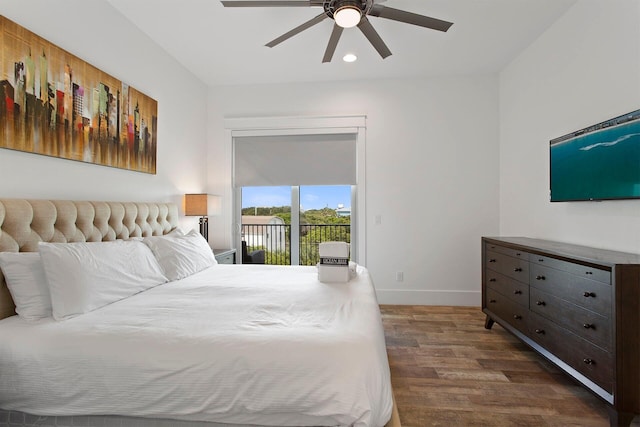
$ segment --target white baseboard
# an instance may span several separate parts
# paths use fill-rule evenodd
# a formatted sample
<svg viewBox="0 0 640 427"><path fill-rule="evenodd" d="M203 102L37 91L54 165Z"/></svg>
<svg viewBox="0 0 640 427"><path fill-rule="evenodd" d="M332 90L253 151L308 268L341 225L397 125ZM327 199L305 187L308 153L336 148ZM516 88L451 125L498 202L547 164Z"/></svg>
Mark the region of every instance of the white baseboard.
<svg viewBox="0 0 640 427"><path fill-rule="evenodd" d="M457 291L435 290L405 290L383 289L377 289L376 292L379 304L400 305L428 305L451 306L481 306L481 291Z"/></svg>

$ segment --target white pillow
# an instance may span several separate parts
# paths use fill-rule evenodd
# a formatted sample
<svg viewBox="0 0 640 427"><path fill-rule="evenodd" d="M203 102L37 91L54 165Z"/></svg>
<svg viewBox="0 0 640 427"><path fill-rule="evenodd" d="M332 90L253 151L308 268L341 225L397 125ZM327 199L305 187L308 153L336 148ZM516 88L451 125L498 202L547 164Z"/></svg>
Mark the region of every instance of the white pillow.
<svg viewBox="0 0 640 427"><path fill-rule="evenodd" d="M167 282L160 266L148 247L139 241L119 241L110 242L62 243L39 243L39 250L51 297L52 310L54 319L61 320L73 317L96 309L163 283Z"/></svg>
<svg viewBox="0 0 640 427"><path fill-rule="evenodd" d="M18 315L28 321L35 321L52 316L51 299L39 252L1 252L0 257L0 266L2 270L11 295L16 306L16 311Z"/></svg>
<svg viewBox="0 0 640 427"><path fill-rule="evenodd" d="M205 239L196 230L192 230L184 235L176 235L154 236L146 238L142 241L150 247L162 267L167 278L172 281L181 279L187 277L218 263L217 262L211 248Z"/></svg>

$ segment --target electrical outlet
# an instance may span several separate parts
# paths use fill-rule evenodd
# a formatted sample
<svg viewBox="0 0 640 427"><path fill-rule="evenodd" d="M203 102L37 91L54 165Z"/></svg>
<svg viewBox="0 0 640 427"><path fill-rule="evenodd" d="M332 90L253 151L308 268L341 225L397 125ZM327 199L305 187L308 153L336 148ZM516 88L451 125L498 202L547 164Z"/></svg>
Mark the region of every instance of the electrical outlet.
<svg viewBox="0 0 640 427"><path fill-rule="evenodd" d="M382 220L381 215L380 216L379 214L375 216L375 224L377 225L381 225Z"/></svg>
<svg viewBox="0 0 640 427"><path fill-rule="evenodd" d="M403 281L404 277L404 273L402 271L398 271L397 273L396 271L396 281L401 282Z"/></svg>

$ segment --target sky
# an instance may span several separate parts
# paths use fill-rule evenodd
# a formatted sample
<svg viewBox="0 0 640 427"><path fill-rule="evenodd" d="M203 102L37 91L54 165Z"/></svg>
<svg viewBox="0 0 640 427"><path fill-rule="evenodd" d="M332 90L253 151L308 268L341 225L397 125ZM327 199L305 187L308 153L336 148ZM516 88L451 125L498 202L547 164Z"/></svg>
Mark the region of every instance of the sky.
<svg viewBox="0 0 640 427"><path fill-rule="evenodd" d="M335 209L341 204L345 207L351 207L351 186L348 185L344 186L300 186L300 202L303 210L320 209L327 207ZM243 187L242 196L242 208L251 207L291 206L291 187L286 186L281 187Z"/></svg>

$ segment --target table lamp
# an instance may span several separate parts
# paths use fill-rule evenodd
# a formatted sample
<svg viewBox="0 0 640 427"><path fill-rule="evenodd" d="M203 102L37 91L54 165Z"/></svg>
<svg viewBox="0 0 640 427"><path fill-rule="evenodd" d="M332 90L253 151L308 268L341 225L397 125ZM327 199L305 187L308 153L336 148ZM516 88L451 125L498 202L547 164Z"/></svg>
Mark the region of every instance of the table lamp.
<svg viewBox="0 0 640 427"><path fill-rule="evenodd" d="M186 216L200 216L199 222L200 232L204 238L208 241L208 215L218 215L220 210L220 197L207 194L185 194L185 202L184 207Z"/></svg>

